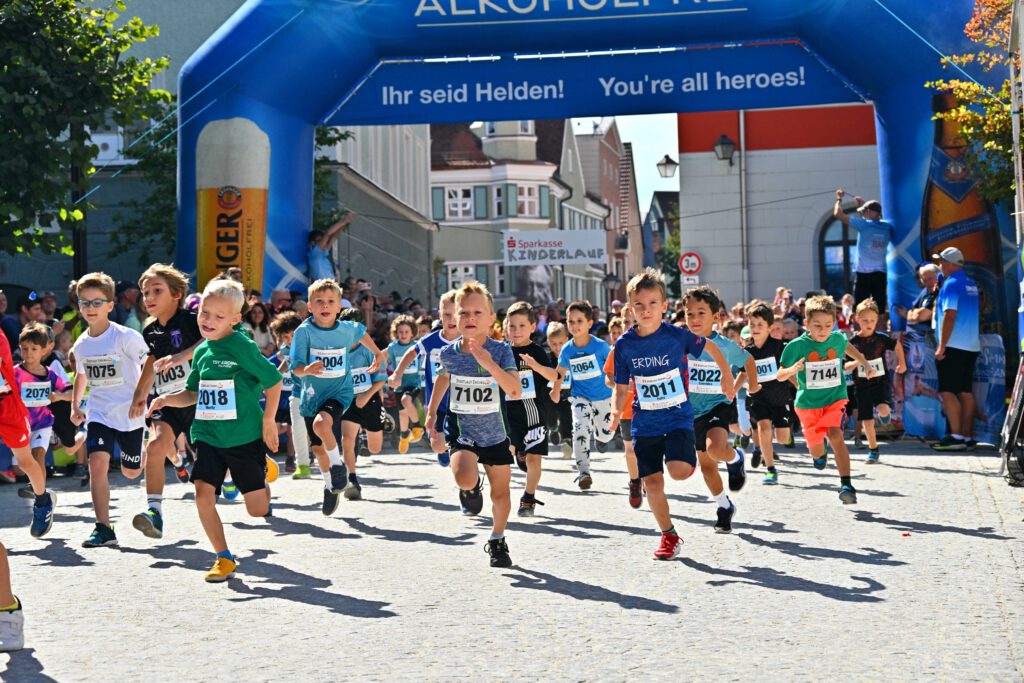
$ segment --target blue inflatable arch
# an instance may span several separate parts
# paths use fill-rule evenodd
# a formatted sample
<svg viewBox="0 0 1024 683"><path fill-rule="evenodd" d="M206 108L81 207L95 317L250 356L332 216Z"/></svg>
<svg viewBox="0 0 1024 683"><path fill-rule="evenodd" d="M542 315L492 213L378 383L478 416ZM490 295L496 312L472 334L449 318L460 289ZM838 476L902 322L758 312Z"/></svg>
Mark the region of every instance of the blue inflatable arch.
<svg viewBox="0 0 1024 683"><path fill-rule="evenodd" d="M196 272L201 284L223 265L242 264L248 284L265 289L303 287L313 192L314 127L318 124L346 125L525 119L760 108L869 100L875 107L883 207L897 231L889 259L890 301L906 305L917 293L911 272L922 257L921 215L934 145L933 100L923 83L944 75L934 45L949 53L965 48L962 29L971 12L972 1L870 0L250 0L191 57L180 76L179 221L178 264Z"/></svg>

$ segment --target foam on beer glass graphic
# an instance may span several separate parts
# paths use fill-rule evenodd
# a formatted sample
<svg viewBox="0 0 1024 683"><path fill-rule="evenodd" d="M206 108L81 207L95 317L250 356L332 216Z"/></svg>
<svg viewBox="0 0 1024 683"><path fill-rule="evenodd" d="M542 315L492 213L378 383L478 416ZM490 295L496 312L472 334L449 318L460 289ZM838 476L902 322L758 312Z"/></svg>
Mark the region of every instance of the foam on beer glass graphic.
<svg viewBox="0 0 1024 683"><path fill-rule="evenodd" d="M244 286L248 289L262 289L267 216L267 199L270 171L270 143L268 135L249 119L232 118L209 122L199 135L197 144L197 280L200 288L217 274L231 267L241 267Z"/></svg>

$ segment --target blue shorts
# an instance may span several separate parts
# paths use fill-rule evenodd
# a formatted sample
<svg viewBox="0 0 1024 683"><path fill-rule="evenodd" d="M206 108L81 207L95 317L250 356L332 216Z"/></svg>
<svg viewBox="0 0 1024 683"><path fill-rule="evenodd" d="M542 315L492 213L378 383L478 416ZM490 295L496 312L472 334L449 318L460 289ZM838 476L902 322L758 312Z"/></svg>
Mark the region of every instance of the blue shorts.
<svg viewBox="0 0 1024 683"><path fill-rule="evenodd" d="M685 429L678 429L663 435L651 436L634 436L633 441L634 451L636 455L640 478L663 472L663 461L683 461L696 468L697 459L695 444L695 435L693 430Z"/></svg>

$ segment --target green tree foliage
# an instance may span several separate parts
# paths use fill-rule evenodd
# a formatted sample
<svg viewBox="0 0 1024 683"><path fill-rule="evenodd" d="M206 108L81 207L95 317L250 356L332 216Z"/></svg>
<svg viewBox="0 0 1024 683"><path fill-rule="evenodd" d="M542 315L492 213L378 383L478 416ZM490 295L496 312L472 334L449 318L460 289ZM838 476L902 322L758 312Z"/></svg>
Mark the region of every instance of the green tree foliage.
<svg viewBox="0 0 1024 683"><path fill-rule="evenodd" d="M670 232L656 255L657 264L659 269L664 275L670 296L678 298L681 294L681 285L679 265L678 265L681 254L680 232L678 229ZM666 217L666 223L678 225L678 210Z"/></svg>
<svg viewBox="0 0 1024 683"><path fill-rule="evenodd" d="M333 158L317 155L314 164L314 184L313 229L325 231L349 212L338 205L334 175L334 167L337 165ZM339 142L353 138L352 132L320 125L315 129L315 144L317 149L333 149Z"/></svg>
<svg viewBox="0 0 1024 683"><path fill-rule="evenodd" d="M126 126L150 117L169 96L167 92L149 89L153 76L167 66L167 60L138 59L124 54L132 45L158 35L158 27L144 25L138 17L114 26L126 6L122 0L105 7L72 0L4 0L0 5L0 178L0 252L8 253L69 251L65 232L84 216L73 200L74 192L85 192L98 149L91 141L89 132L110 124ZM39 227L58 223L63 230L45 233Z"/></svg>

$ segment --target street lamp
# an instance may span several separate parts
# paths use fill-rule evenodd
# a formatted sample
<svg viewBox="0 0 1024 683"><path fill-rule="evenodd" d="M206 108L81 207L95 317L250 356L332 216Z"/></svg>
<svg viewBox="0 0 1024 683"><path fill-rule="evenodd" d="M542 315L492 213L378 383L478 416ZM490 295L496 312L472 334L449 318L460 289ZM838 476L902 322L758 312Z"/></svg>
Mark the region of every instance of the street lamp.
<svg viewBox="0 0 1024 683"><path fill-rule="evenodd" d="M718 160L728 160L730 166L733 166L733 158L736 148L736 143L726 135L724 133L713 146L713 150Z"/></svg>
<svg viewBox="0 0 1024 683"><path fill-rule="evenodd" d="M659 173L662 178L670 178L674 177L679 164L666 154L661 161L658 162L657 166Z"/></svg>
<svg viewBox="0 0 1024 683"><path fill-rule="evenodd" d="M610 310L610 302L612 299L613 295L618 289L622 281L616 274L609 272L603 278L601 282L606 292L606 298L605 302L606 310Z"/></svg>

